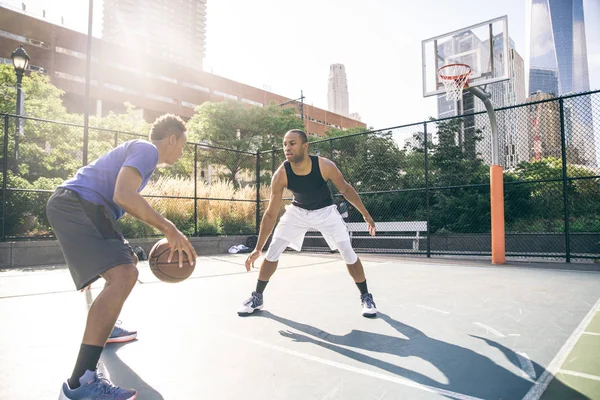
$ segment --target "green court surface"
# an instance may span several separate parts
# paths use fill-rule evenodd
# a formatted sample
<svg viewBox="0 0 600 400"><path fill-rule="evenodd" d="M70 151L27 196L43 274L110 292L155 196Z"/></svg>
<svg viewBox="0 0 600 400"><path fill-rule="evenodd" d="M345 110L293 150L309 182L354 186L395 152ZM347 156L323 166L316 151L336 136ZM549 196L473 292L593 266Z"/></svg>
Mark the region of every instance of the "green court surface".
<svg viewBox="0 0 600 400"><path fill-rule="evenodd" d="M582 394L582 399L600 399L600 312L597 311L589 324L582 333L579 339L569 354L542 397L543 400L557 400L566 398L564 391L565 386L573 389Z"/></svg>

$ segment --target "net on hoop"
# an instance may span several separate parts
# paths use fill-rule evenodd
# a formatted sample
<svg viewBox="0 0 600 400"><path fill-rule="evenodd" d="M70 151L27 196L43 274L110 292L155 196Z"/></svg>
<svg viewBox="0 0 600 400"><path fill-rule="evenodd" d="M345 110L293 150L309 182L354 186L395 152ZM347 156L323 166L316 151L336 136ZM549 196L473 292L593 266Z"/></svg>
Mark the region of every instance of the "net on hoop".
<svg viewBox="0 0 600 400"><path fill-rule="evenodd" d="M446 99L455 101L461 98L463 89L468 87L468 80L471 73L471 69L469 65L463 64L448 64L438 69L437 73L439 78L444 85L446 90Z"/></svg>

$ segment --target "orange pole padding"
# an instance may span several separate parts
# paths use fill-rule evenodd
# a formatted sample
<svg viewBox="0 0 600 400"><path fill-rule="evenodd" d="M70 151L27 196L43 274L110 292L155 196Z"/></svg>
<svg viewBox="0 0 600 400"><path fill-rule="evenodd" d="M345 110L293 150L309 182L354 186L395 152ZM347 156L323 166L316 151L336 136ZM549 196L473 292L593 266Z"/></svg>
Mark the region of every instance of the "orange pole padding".
<svg viewBox="0 0 600 400"><path fill-rule="evenodd" d="M491 228L492 250L492 264L505 264L505 231L504 208L503 174L503 168L499 165L490 165L490 185L491 207Z"/></svg>

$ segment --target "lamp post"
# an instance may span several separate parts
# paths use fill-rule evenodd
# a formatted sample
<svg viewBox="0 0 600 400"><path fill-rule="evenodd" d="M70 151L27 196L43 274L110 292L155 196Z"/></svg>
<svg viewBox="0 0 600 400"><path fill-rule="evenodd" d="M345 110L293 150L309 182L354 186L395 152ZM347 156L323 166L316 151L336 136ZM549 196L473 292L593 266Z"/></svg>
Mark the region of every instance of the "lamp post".
<svg viewBox="0 0 600 400"><path fill-rule="evenodd" d="M16 86L17 90L16 109L17 118L16 122L15 143L15 165L18 165L18 156L19 136L21 133L21 122L19 116L23 114L22 103L22 92L21 88L22 84L22 79L25 71L29 65L30 57L22 46L19 46L11 55L11 57L16 74L17 80Z"/></svg>
<svg viewBox="0 0 600 400"><path fill-rule="evenodd" d="M296 99L292 100L279 104L280 107L291 103L296 103L296 105L300 113L300 115L304 125L305 125L304 118L304 101L305 97L303 96L303 92L301 89L301 97ZM301 102L297 103L299 99L300 101Z"/></svg>

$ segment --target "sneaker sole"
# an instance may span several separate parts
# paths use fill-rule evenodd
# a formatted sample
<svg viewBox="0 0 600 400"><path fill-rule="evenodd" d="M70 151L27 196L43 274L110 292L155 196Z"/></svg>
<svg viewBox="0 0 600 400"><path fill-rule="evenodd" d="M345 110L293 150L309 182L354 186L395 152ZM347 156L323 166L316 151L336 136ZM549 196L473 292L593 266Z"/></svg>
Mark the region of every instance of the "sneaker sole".
<svg viewBox="0 0 600 400"><path fill-rule="evenodd" d="M58 400L71 400L70 398L66 396L63 390L61 390L60 395ZM127 399L125 400L135 400L137 397L137 393Z"/></svg>
<svg viewBox="0 0 600 400"><path fill-rule="evenodd" d="M248 316L254 313L254 311L260 310L259 311L263 309L263 305L261 305L251 310L253 311L247 312L237 312L239 316Z"/></svg>
<svg viewBox="0 0 600 400"><path fill-rule="evenodd" d="M136 339L137 335L137 333L135 334L129 335L116 338L109 338L106 343L119 343L128 342L133 340Z"/></svg>
<svg viewBox="0 0 600 400"><path fill-rule="evenodd" d="M375 313L362 313L363 317L370 318L375 318L377 316L377 312L373 312Z"/></svg>

